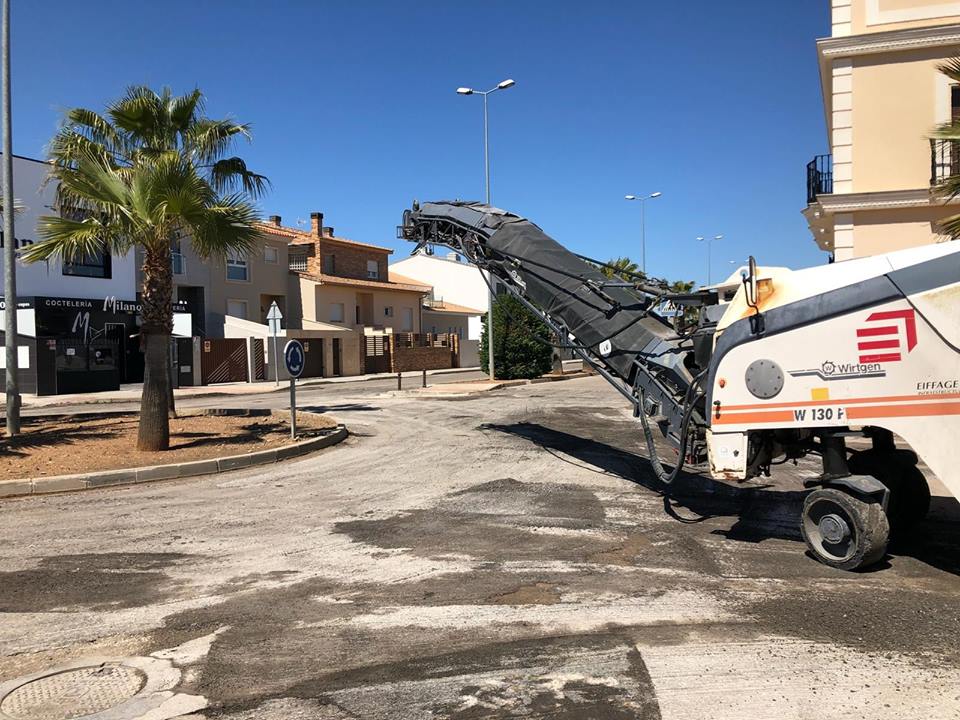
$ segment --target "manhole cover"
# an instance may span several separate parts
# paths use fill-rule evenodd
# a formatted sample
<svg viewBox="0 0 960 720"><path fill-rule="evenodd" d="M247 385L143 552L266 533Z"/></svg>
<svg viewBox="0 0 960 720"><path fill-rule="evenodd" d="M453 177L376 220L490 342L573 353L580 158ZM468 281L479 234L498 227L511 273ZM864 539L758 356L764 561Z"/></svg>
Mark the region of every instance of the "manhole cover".
<svg viewBox="0 0 960 720"><path fill-rule="evenodd" d="M134 668L117 664L105 664L96 666L80 668L45 676L27 683L13 690L0 701L0 711L9 717L18 720L69 720L86 716L111 708L133 697L143 688L146 679L143 673Z"/></svg>

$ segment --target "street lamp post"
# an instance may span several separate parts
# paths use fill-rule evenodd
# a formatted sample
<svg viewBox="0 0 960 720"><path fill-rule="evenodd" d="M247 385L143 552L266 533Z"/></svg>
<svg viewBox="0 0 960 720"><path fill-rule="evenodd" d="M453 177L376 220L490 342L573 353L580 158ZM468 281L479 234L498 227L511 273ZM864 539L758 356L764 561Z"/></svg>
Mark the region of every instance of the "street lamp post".
<svg viewBox="0 0 960 720"><path fill-rule="evenodd" d="M18 374L18 348L16 274L16 245L14 223L14 209L12 164L10 62L10 0L3 0L2 13L2 50L2 71L2 147L3 151L2 166L2 204L4 240L5 351L6 432L9 437L20 433L20 401Z"/></svg>
<svg viewBox="0 0 960 720"><path fill-rule="evenodd" d="M490 206L491 200L489 154L489 146L488 95L500 90L511 88L516 82L512 79L506 79L487 91L480 91L465 87L458 88L457 93L463 95L472 95L477 94L483 96L484 136L484 155L485 189L486 204ZM488 357L488 368L491 381L495 380L493 333L493 307L495 296L492 289L495 285L495 280L491 274L490 279L491 290L489 296L489 305L487 323Z"/></svg>
<svg viewBox="0 0 960 720"><path fill-rule="evenodd" d="M712 274L711 270L712 260L711 256L712 254L712 241L717 240L721 240L723 237L722 233L711 237L698 236L696 240L702 242L706 241L708 250L707 257L707 284L708 286L712 284Z"/></svg>
<svg viewBox="0 0 960 720"><path fill-rule="evenodd" d="M645 244L645 201L659 197L663 194L658 191L645 196L641 196L629 194L624 196L627 201L639 201L641 209L641 241L642 249L641 268L645 277L646 271L645 259L646 255Z"/></svg>

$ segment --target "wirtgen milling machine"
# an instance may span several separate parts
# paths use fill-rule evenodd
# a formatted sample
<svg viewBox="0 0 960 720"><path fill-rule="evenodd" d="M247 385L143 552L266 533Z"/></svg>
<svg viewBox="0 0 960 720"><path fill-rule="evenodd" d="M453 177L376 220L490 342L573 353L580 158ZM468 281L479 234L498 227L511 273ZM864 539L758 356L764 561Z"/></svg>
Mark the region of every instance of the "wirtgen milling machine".
<svg viewBox="0 0 960 720"><path fill-rule="evenodd" d="M565 249L529 220L494 207L472 202L430 202L405 211L399 235L408 241L450 247L487 272L545 321L557 335L557 345L571 349L623 394L641 421L654 471L663 482L671 483L685 464L720 480L741 480L768 474L775 465L811 454L821 455L823 474L810 478L800 525L809 549L821 562L847 570L868 565L883 557L891 528L899 532L924 517L931 497L913 451L895 447L894 433L904 439L956 496L960 498L960 243L945 243L799 271L758 269L752 259L733 300L722 304L713 290L679 294L637 275L634 282L606 278L594 263ZM658 461L651 428L654 423L677 450L679 460L668 472ZM847 437L869 437L871 448L855 452L845 447ZM656 312L663 307L680 308L671 321Z"/></svg>

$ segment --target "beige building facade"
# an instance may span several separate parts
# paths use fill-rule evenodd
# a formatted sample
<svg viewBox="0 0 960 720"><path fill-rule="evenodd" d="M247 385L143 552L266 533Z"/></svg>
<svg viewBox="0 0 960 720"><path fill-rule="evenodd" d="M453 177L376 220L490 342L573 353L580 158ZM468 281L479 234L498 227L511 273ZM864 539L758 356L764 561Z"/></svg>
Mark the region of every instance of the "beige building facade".
<svg viewBox="0 0 960 720"><path fill-rule="evenodd" d="M960 89L936 69L938 64L960 54L960 3L955 0L831 0L832 36L816 42L830 154L814 158L807 168L807 206L803 211L817 245L838 261L949 240L937 231L939 221L960 211L960 204L946 204L930 195L931 186L948 174L960 172L960 153L952 143L933 142L928 138L935 126L960 116Z"/></svg>
<svg viewBox="0 0 960 720"><path fill-rule="evenodd" d="M319 323L353 329L361 333L374 332L421 333L421 300L432 288L412 281L396 282L390 276L388 262L392 249L336 237L332 228L324 226L322 213L312 213L310 232L282 226L279 217L274 216L261 227L266 234L287 242L289 257L288 293L290 318L299 318L304 330Z"/></svg>

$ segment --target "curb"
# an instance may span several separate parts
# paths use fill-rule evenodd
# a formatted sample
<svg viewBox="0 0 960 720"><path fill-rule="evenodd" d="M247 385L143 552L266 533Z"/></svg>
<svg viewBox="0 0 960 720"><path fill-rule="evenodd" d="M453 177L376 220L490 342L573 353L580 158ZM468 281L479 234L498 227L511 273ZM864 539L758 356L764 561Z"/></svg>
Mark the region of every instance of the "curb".
<svg viewBox="0 0 960 720"><path fill-rule="evenodd" d="M247 383L257 389L248 392L236 393L221 391L207 392L176 396L175 400L190 400L200 398L242 397L284 392L288 392L288 388L284 385L260 389L256 383ZM27 403L22 404L22 410L37 410L82 404L87 405L134 403L139 402L139 398L97 398L92 393L89 399L34 405ZM346 380L334 380L330 378L306 378L298 382L298 388L326 385L347 385L382 380L388 380L396 377L396 373L382 373L374 376L356 376L356 379ZM453 368L428 371L428 376L458 374L478 371L478 368ZM5 404L0 401L0 416L5 412ZM408 371L414 375L420 371ZM271 381L261 381L266 383Z"/></svg>
<svg viewBox="0 0 960 720"><path fill-rule="evenodd" d="M346 427L340 423L334 431L326 435L282 447L239 455L179 463L90 473L39 478L0 481L0 498L7 498L93 489L117 485L128 485L154 481L224 473L232 470L273 463L298 457L342 442L349 434Z"/></svg>
<svg viewBox="0 0 960 720"><path fill-rule="evenodd" d="M563 375L550 375L532 379L500 380L491 386L481 390L451 393L437 392L433 393L424 391L429 391L433 386L406 391L399 391L401 393L417 393L411 396L420 399L460 399L478 396L508 387L515 387L570 380L591 377L591 374L583 372L576 372ZM396 395L397 391L391 391Z"/></svg>

